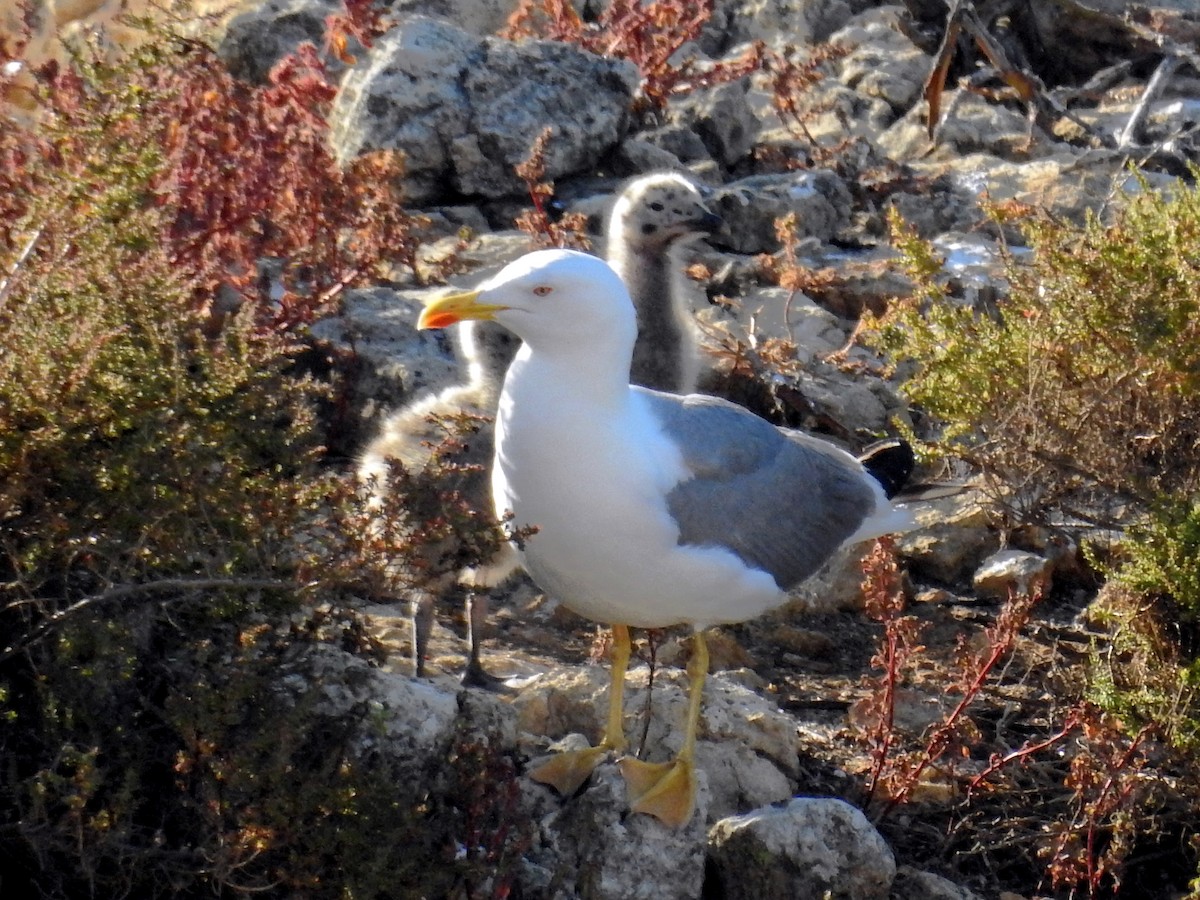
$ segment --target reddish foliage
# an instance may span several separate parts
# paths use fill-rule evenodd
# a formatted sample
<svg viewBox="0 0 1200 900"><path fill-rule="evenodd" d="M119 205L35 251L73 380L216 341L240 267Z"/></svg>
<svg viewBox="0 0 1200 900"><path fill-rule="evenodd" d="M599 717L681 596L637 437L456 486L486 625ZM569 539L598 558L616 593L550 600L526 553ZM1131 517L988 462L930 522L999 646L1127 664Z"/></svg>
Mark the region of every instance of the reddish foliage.
<svg viewBox="0 0 1200 900"><path fill-rule="evenodd" d="M1146 777L1154 725L1147 725L1131 737L1120 722L1085 703L1074 711L1074 718L1082 732L1081 747L1072 760L1065 786L1073 790L1075 811L1070 821L1055 823L1049 830L1052 841L1043 851L1049 875L1056 886L1086 884L1089 897L1101 896L1101 886L1107 882L1114 895L1120 892L1123 868L1137 830L1141 825L1135 813L1151 780Z"/></svg>
<svg viewBox="0 0 1200 900"><path fill-rule="evenodd" d="M183 63L164 75L166 103L156 112L164 134L168 163L160 184L160 201L174 209L168 236L175 261L198 273L198 301L213 303L222 289L235 291L239 302L258 301L262 323L282 329L308 322L324 311L342 288L369 274L386 249L412 267L416 246L410 232L413 221L399 208L398 181L401 173L399 160L383 154L360 158L342 172L327 149L325 117L335 91L313 46L304 44L296 54L279 62L265 87L252 87L235 82L209 48L192 46ZM259 260L278 259L284 266L276 285L264 285L259 275Z"/></svg>
<svg viewBox="0 0 1200 900"><path fill-rule="evenodd" d="M920 783L923 774L944 759L964 754L980 737L966 710L980 696L1000 662L1009 656L1041 593L1037 590L1010 596L995 620L976 642L960 641L949 690L960 695L958 702L925 734L920 750L897 755L892 752L897 741L894 720L897 691L914 656L925 649L918 644L922 625L912 616L903 616L904 598L891 545L882 540L864 562L865 614L884 625L883 641L870 663L881 673L867 681L871 693L858 706L858 716L865 722L864 739L871 749L872 769L867 783L868 801L882 788L886 798L880 817L908 800Z"/></svg>
<svg viewBox="0 0 1200 900"><path fill-rule="evenodd" d="M40 126L0 130L0 242L10 251L30 238L20 228L34 198L45 195L50 183L72 186L66 201L78 210L88 207L90 178L108 176L91 151L96 130L103 127L107 141L157 149L161 156L149 175L149 194L130 202L150 203L163 210L163 251L180 273L194 284L194 305L219 321L228 311L250 304L259 329L288 331L328 312L343 288L377 273L385 258L414 269L419 220L403 212L399 187L402 168L399 156L383 152L358 158L341 170L329 150L327 114L336 91L316 50L307 44L277 64L266 85L253 86L236 81L209 45L173 37L170 54L129 65L84 59L69 67L50 62L36 69ZM366 40L372 30L361 10L343 20L355 36ZM137 116L128 115L129 96L139 96Z"/></svg>
<svg viewBox="0 0 1200 900"><path fill-rule="evenodd" d="M881 623L884 628L883 639L870 664L881 673L870 680L871 692L858 707L856 715L866 722L864 738L870 749L872 767L867 784L867 800L868 804L878 789L894 778L895 761L890 758L896 735L894 718L898 688L910 658L924 648L919 644L921 628L916 619L904 615L905 601L895 556L894 539L881 537L863 562L865 612L868 617Z"/></svg>
<svg viewBox="0 0 1200 900"><path fill-rule="evenodd" d="M515 222L518 228L530 235L531 241L536 247L549 248L553 247L586 250L591 246L586 234L586 216L578 213L569 213L560 217L551 216L547 206L554 193L554 186L545 180L545 153L547 145L553 134L553 128L547 126L535 140L528 158L516 168L516 173L527 185L533 207L519 215Z"/></svg>
<svg viewBox="0 0 1200 900"><path fill-rule="evenodd" d="M756 42L736 58L701 64L694 56L680 61L675 58L680 48L698 38L713 12L713 0L691 3L684 0L611 0L593 23L584 21L568 0L521 0L501 34L507 38L536 37L577 44L583 49L597 55L628 60L636 66L643 77L642 94L648 105L662 109L671 97L745 76L761 67L764 48Z"/></svg>

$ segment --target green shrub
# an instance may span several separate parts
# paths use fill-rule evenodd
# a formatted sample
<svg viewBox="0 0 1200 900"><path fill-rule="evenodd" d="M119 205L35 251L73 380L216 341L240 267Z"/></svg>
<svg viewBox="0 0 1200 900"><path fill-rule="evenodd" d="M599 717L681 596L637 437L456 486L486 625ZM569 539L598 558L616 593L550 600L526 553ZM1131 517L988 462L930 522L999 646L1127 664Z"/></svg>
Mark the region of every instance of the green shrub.
<svg viewBox="0 0 1200 900"><path fill-rule="evenodd" d="M996 209L999 226L1015 211L1028 245L1027 252L1005 252L1000 267L1005 289L994 304L954 296L936 253L893 216L893 233L916 290L880 319L873 338L905 375L904 392L929 416L923 451L933 456L967 461L1014 520L1103 527L1124 532L1113 553L1093 560L1109 581L1087 614L1100 633L1088 658L1079 709L1097 705L1112 727L1111 771L1094 782L1109 802L1125 802L1136 817L1154 817L1168 831L1194 819L1197 800L1190 790L1157 792L1147 787L1182 774L1190 783L1196 771L1200 739L1200 447L1200 189L1181 182L1167 196L1145 184L1104 222L1092 216L1079 228L1026 210ZM1122 862L1140 840L1152 846L1154 830L1120 826L1123 814L1112 819L1111 842L1101 855L1070 853L1067 828L1049 868L1054 883L1087 882L1093 891L1108 876L1119 882ZM1094 821L1117 815L1098 800L1080 806ZM1088 783L1075 772L1066 782L1084 802ZM1084 736L1094 744L1097 732L1085 725ZM1156 753L1134 753L1144 743Z"/></svg>
<svg viewBox="0 0 1200 900"><path fill-rule="evenodd" d="M939 262L924 243L895 219L895 236L915 285L915 294L883 319L877 341L911 374L903 388L943 429L926 449L966 459L1005 491L1004 499L1018 516L1037 519L1053 509L1108 523L1144 514L1161 495L1192 496L1200 489L1200 426L1196 402L1200 381L1200 193L1182 183L1171 197L1144 188L1106 224L1093 217L1079 230L1046 216L1029 217L1022 223L1029 245L1028 258L1006 257L1003 268L1010 292L997 309L981 309L948 295Z"/></svg>
<svg viewBox="0 0 1200 900"><path fill-rule="evenodd" d="M264 88L238 85L203 43L159 34L126 57L109 59L81 46L71 64L40 69L37 122L0 121L0 854L9 861L4 890L36 896L281 896L340 897L443 896L476 882L477 857L455 861L454 842L472 813L445 791L483 764L452 745L430 760L429 778L417 786L398 786L386 760L366 759L352 743L372 726L365 708L334 717L286 686L308 677L312 644L328 643L375 661L375 650L359 617L313 601L337 602L383 572L392 577L421 542L490 529L486 518L448 502L440 457L396 490L392 512L402 525L380 535L357 495L322 459L325 429L315 413L330 389L301 373L306 324L335 308L340 290L389 262L413 262L415 223L394 200L395 162L378 156L339 172L326 149L323 114L332 91L310 49L281 65ZM511 765L491 750L496 802L510 802ZM266 257L280 274L274 290L263 290L257 266ZM480 541L466 542L464 564Z"/></svg>
<svg viewBox="0 0 1200 900"><path fill-rule="evenodd" d="M1200 622L1200 503L1177 500L1169 500L1157 504L1145 519L1130 526L1127 536L1132 550L1129 559L1117 569L1118 580L1125 586L1142 595L1166 594L1178 605L1180 614L1194 624Z"/></svg>

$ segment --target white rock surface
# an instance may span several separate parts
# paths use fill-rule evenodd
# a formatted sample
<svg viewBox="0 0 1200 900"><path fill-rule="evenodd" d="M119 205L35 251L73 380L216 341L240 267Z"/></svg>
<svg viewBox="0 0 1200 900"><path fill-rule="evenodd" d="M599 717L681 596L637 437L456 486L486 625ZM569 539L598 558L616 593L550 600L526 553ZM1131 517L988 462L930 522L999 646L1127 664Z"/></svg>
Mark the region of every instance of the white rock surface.
<svg viewBox="0 0 1200 900"><path fill-rule="evenodd" d="M1022 595L1038 590L1049 590L1053 569L1053 562L1044 556L1024 550L1007 549L996 552L984 560L973 576L973 585L978 594L1005 600L1011 593Z"/></svg>
<svg viewBox="0 0 1200 900"><path fill-rule="evenodd" d="M784 896L793 900L887 900L896 869L893 853L859 809L833 798L796 798L783 807L769 807L719 821L709 832L710 857L719 880L720 895L727 900L757 900Z"/></svg>

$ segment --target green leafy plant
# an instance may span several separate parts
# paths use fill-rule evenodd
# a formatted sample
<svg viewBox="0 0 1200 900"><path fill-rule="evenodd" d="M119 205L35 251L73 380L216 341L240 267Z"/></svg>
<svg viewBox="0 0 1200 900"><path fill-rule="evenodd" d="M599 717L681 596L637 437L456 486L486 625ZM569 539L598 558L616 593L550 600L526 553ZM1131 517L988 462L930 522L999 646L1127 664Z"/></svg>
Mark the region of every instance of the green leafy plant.
<svg viewBox="0 0 1200 900"><path fill-rule="evenodd" d="M943 428L927 447L938 454L960 456L1005 489L1005 501L1018 516L1037 519L1056 507L1084 519L1114 523L1113 500L1137 514L1147 511L1160 495L1193 496L1200 487L1196 400L1200 379L1197 304L1200 299L1200 193L1182 184L1171 198L1146 188L1106 224L1093 217L1078 231L1045 216L1023 220L1029 254L1001 260L1009 295L997 309L979 308L949 294L939 258L893 215L893 234L916 288L911 298L897 305L880 323L876 341L909 373L903 390Z"/></svg>

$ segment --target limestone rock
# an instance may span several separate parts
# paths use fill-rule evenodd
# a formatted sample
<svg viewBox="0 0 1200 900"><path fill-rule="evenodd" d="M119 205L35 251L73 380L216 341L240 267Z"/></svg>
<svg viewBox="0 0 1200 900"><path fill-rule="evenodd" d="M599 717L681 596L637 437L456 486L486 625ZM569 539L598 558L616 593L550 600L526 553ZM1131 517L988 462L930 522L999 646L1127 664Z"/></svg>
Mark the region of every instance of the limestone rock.
<svg viewBox="0 0 1200 900"><path fill-rule="evenodd" d="M790 797L798 768L794 722L773 704L741 684L739 678L716 673L706 681L697 748L698 768L707 775L712 816L729 814ZM557 738L572 733L582 733L592 745L600 739L607 708L609 681L607 668L589 667L550 672L527 685L514 700L520 731ZM650 761L665 761L679 751L687 702L686 677L679 669L661 668L656 674L652 694L647 701L647 669L635 668L627 674L625 692L625 730L633 753L637 753L644 733L646 742L641 757Z"/></svg>
<svg viewBox="0 0 1200 900"><path fill-rule="evenodd" d="M443 753L451 740L466 735L476 735L505 747L516 746L516 713L498 697L478 692L470 694L435 684L371 667L363 660L325 645L314 651L311 669L305 676L285 676L284 684L302 691L312 681L319 685L323 700L317 711L335 715L344 713L365 702L375 709L371 727L366 727L358 738L360 752L379 752L402 764L412 764L415 774L425 766L430 756Z"/></svg>
<svg viewBox="0 0 1200 900"><path fill-rule="evenodd" d="M867 11L855 17L829 39L833 44L855 47L839 64L839 81L863 95L883 99L898 116L910 109L920 98L933 61L901 31L899 7L883 7Z"/></svg>
<svg viewBox="0 0 1200 900"><path fill-rule="evenodd" d="M472 107L471 136L456 141L452 160L456 186L461 192L492 197L525 192L526 188L512 170L528 157L532 140L549 124L555 132L546 153L546 178L555 179L590 167L621 138L627 127L628 111L639 80L635 67L626 62L594 56L567 45L545 40L518 44L488 38L482 62L468 70L463 85Z"/></svg>
<svg viewBox="0 0 1200 900"><path fill-rule="evenodd" d="M640 133L639 137L661 150L669 153L683 163L711 162L712 158L702 138L689 126L679 123L669 124L660 127L649 129Z"/></svg>
<svg viewBox="0 0 1200 900"><path fill-rule="evenodd" d="M295 52L302 43L308 42L320 50L325 48L326 18L342 9L341 0L269 0L239 14L230 19L218 48L219 55L235 76L256 83L265 83L271 69L283 58ZM323 59L333 73L339 72L346 67L337 57L326 52ZM360 53L362 48L355 48L352 53Z"/></svg>
<svg viewBox="0 0 1200 900"><path fill-rule="evenodd" d="M903 405L892 388L882 381L872 381L848 375L830 363L816 362L798 374L797 386L807 402L820 419L835 421L846 434L877 434L885 432L893 415Z"/></svg>
<svg viewBox="0 0 1200 900"><path fill-rule="evenodd" d="M981 595L1003 599L1014 593L1021 595L1040 590L1049 590L1053 567L1052 561L1040 555L1022 550L1007 549L996 552L984 560L973 576L973 587Z"/></svg>
<svg viewBox="0 0 1200 900"><path fill-rule="evenodd" d="M701 895L704 876L704 841L707 799L705 771L697 772L697 810L689 824L675 831L647 815L629 813L626 786L615 763L604 763L597 768L586 788L576 796L561 803L540 821L541 846L532 849L527 858L550 873L557 890L537 896L574 897L589 900L694 900ZM528 789L551 795L549 788L530 783Z"/></svg>
<svg viewBox="0 0 1200 900"><path fill-rule="evenodd" d="M879 137L879 146L895 160L912 160L928 156L942 161L981 151L1007 159L1022 159L1049 153L1049 142L1037 131L1031 144L1028 118L1019 110L998 106L978 96L958 90L949 90L942 97L942 117L931 145L927 130L927 109L924 103L918 104Z"/></svg>
<svg viewBox="0 0 1200 900"><path fill-rule="evenodd" d="M317 344L327 346L334 355L353 355L355 378L351 428L365 435L384 412L408 402L416 396L454 383L462 378L450 344L445 337L433 332L418 332L415 326L425 292L375 287L350 290L346 293L341 315L314 324L310 332Z"/></svg>
<svg viewBox="0 0 1200 900"><path fill-rule="evenodd" d="M732 166L750 153L760 133L761 125L747 99L747 82L731 82L719 85L682 100L673 106L671 120L682 124L692 133L698 136L713 159L726 166Z"/></svg>
<svg viewBox="0 0 1200 900"><path fill-rule="evenodd" d="M1037 159L1022 161L1007 160L988 152L971 153L949 160L910 163L915 172L946 175L960 196L978 198L986 196L994 202L1012 200L1044 208L1052 214L1080 224L1088 212L1099 212L1111 205L1114 193L1131 193L1140 190L1139 184L1116 151L1102 150L1081 151L1058 144ZM1143 172L1143 176L1155 187L1164 187L1169 181L1161 173Z"/></svg>
<svg viewBox="0 0 1200 900"><path fill-rule="evenodd" d="M738 743L701 741L697 747L697 769L703 772L709 787L708 818L710 822L763 806L788 800L795 793L795 783L772 761L761 756L748 746Z"/></svg>
<svg viewBox="0 0 1200 900"><path fill-rule="evenodd" d="M721 240L732 250L742 253L772 252L780 247L775 224L778 218L793 212L797 216L797 238L814 237L824 242L848 224L852 196L843 181L831 171L814 170L773 175L752 176L729 184L716 192L713 201L726 224L728 234L723 234Z"/></svg>
<svg viewBox="0 0 1200 900"><path fill-rule="evenodd" d="M886 900L896 872L894 854L860 811L840 800L828 798L798 798L781 807L769 807L719 821L709 832L710 858L718 884L718 895L731 900L787 897L796 900Z"/></svg>
<svg viewBox="0 0 1200 900"><path fill-rule="evenodd" d="M785 336L796 344L797 358L804 364L839 349L846 342L847 330L844 322L803 294L780 287L771 286L752 290L741 299L744 315L753 315L755 325L764 335Z"/></svg>
<svg viewBox="0 0 1200 900"><path fill-rule="evenodd" d="M343 162L372 149L396 149L406 156L406 195L417 203L451 192L495 198L519 194L525 189L513 169L527 158L534 140L548 125L555 131L546 151L546 177L551 180L591 167L625 135L629 108L639 79L630 63L594 56L562 42L530 41L517 44L495 38L477 38L446 21L410 15L377 42L365 63L346 76L332 114L332 140L337 158Z"/></svg>
<svg viewBox="0 0 1200 900"><path fill-rule="evenodd" d="M845 610L862 610L864 601L862 587L863 575L861 563L871 544L866 543L842 549L816 573L793 590L791 595L798 608L807 613L827 613Z"/></svg>
<svg viewBox="0 0 1200 900"><path fill-rule="evenodd" d="M436 194L436 182L448 174L452 164L447 150L454 140L470 133L470 107L460 82L467 67L482 63L482 40L440 20L412 16L378 40L367 58L345 78L332 110L330 138L336 156L343 164L363 153L379 149L397 149L405 154L407 196L416 202Z"/></svg>
<svg viewBox="0 0 1200 900"><path fill-rule="evenodd" d="M955 884L944 877L928 872L920 871L908 866L903 866L898 869L889 900L980 900L979 895L968 889Z"/></svg>
<svg viewBox="0 0 1200 900"><path fill-rule="evenodd" d="M970 576L986 556L997 549L998 539L990 527L990 519L983 501L971 491L966 491L951 496L916 502L911 505L918 527L897 537L897 551L907 560L914 575L929 577L944 584L954 584Z"/></svg>
<svg viewBox="0 0 1200 900"><path fill-rule="evenodd" d="M777 47L783 44L808 45L825 40L852 16L852 4L844 0L718 0L709 32L719 31L722 45L735 45L760 39Z"/></svg>
<svg viewBox="0 0 1200 900"><path fill-rule="evenodd" d="M221 57L237 77L258 83L264 83L272 67L281 59L295 51L301 43L309 42L323 52L323 60L333 74L340 75L347 65L338 55L327 52L326 19L343 11L342 0L267 0L242 10L226 24L218 49ZM511 0L388 0L388 17L417 14L443 19L472 35L482 36L494 34L504 25L513 5ZM359 58L368 51L351 38L346 55Z"/></svg>
<svg viewBox="0 0 1200 900"><path fill-rule="evenodd" d="M442 18L453 23L470 34L482 36L494 34L503 27L516 5L514 0L389 0L387 5L392 15L419 14Z"/></svg>

